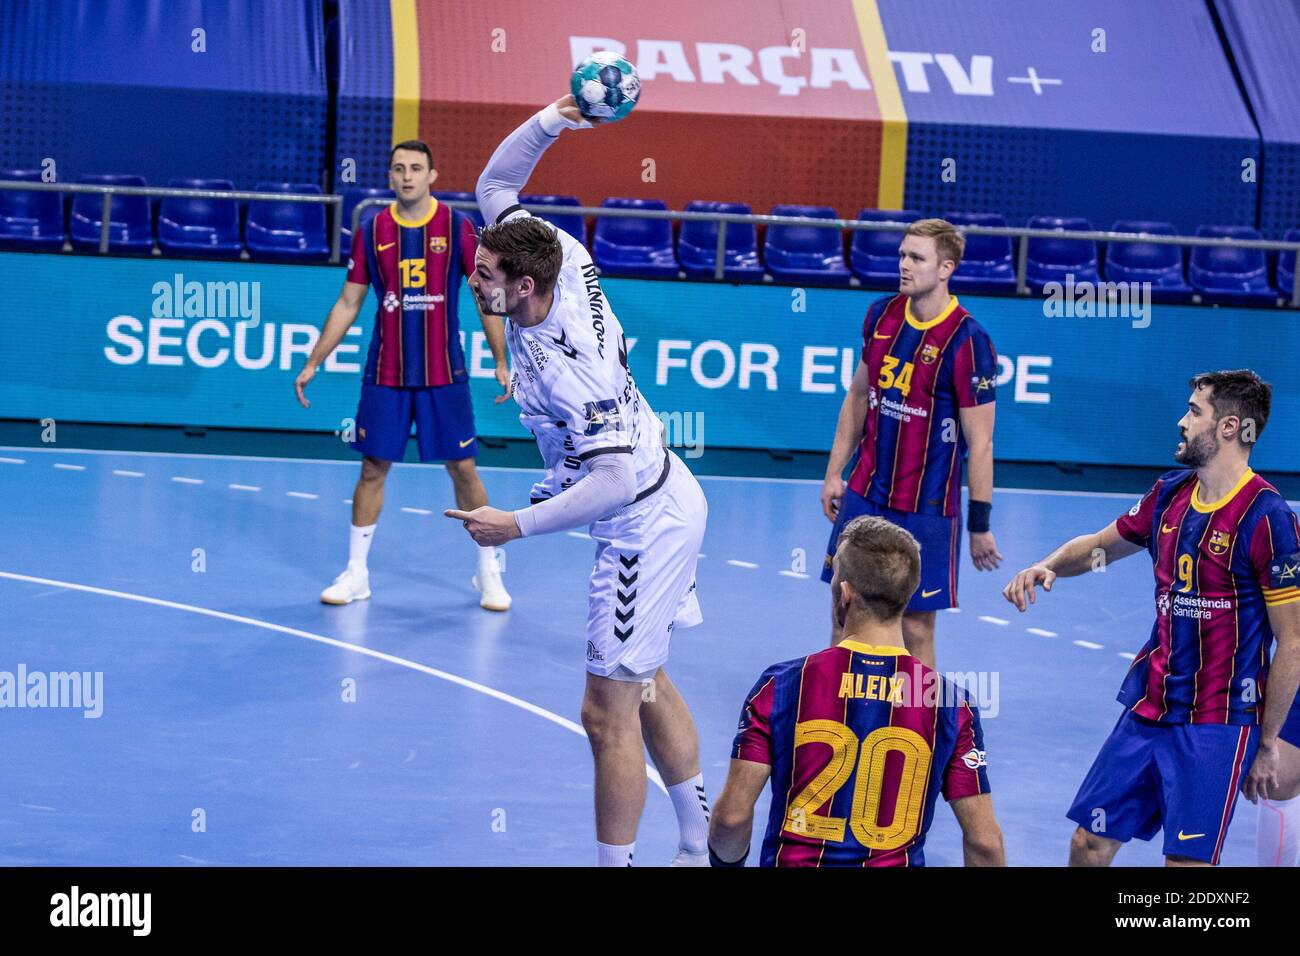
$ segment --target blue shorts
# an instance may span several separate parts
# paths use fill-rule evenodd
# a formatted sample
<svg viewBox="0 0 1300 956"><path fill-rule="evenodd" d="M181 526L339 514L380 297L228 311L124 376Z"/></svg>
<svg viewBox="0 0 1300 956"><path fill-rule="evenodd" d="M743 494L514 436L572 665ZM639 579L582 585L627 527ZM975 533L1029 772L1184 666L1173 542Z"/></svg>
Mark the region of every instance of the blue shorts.
<svg viewBox="0 0 1300 956"><path fill-rule="evenodd" d="M1300 693L1297 693L1296 698L1292 705L1288 716L1280 733L1280 738L1295 747L1300 747Z"/></svg>
<svg viewBox="0 0 1300 956"><path fill-rule="evenodd" d="M1258 744L1258 726L1160 723L1136 716L1126 709L1096 757L1066 816L1086 830L1122 842L1135 838L1149 840L1164 827L1163 855L1185 857L1217 865L1240 789L1254 759Z"/></svg>
<svg viewBox="0 0 1300 956"><path fill-rule="evenodd" d="M874 504L847 487L828 544L821 580L829 583L832 578L832 561L842 529L852 520L862 515L880 516L909 531L919 542L921 555L921 581L907 608L909 612L933 611L957 606L958 553L961 525L959 518L900 511Z"/></svg>
<svg viewBox="0 0 1300 956"><path fill-rule="evenodd" d="M457 460L474 457L476 453L476 436L470 389L467 381L443 386L425 387L395 387L363 383L356 419L355 440L350 443L352 448L363 455L387 461L401 462L404 458L413 422L416 426L419 460L423 462Z"/></svg>

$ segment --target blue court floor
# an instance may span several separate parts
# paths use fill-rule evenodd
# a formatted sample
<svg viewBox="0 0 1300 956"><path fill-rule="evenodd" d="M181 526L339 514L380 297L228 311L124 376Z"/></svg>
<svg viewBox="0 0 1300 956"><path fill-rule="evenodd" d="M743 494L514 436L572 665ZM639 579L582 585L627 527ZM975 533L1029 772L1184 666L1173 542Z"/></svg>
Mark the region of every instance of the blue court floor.
<svg viewBox="0 0 1300 956"><path fill-rule="evenodd" d="M0 448L0 672L103 672L102 716L69 709L0 709L0 864L587 865L594 861L591 757L577 720L584 675L585 590L594 546L581 531L512 543L506 550L506 581L515 605L506 615L481 611L470 585L476 551L459 524L440 516L452 493L441 466L395 466L370 558L373 599L341 608L320 605L317 595L344 566L356 463ZM1150 566L1144 555L1060 585L1022 617L999 594L1011 574L1070 535L1101 527L1136 500L1132 495L1007 491L995 494L994 526L1005 562L996 574L961 569L961 611L939 615L939 669L997 674L997 712L983 718L994 798L1012 865L1063 865L1072 828L1063 812L1120 710L1114 698L1130 656L1145 640L1151 621ZM766 665L826 646L830 596L817 577L828 531L814 482L703 477L711 513L698 580L705 624L676 634L668 670L696 714L709 796L721 789L742 697ZM638 865L662 865L676 850L676 827L667 795L652 782L637 844ZM930 865L961 865L959 832L942 799L925 849ZM1253 865L1255 808L1242 799L1226 843L1225 864ZM526 501L532 471L483 470L492 503L509 508ZM1117 865L1157 865L1160 838L1121 849ZM759 805L758 841L768 808Z"/></svg>

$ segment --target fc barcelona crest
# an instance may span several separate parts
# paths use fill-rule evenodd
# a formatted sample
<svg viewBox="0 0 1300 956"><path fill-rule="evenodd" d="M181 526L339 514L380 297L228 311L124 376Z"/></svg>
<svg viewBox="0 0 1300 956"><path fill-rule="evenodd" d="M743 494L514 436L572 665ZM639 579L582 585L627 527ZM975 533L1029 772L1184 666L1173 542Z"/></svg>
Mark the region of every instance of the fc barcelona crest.
<svg viewBox="0 0 1300 956"><path fill-rule="evenodd" d="M923 363L928 365L934 363L939 356L939 350L937 346L933 344L928 344L922 349L921 358Z"/></svg>
<svg viewBox="0 0 1300 956"><path fill-rule="evenodd" d="M434 236L430 238L430 250L432 253L439 254L446 252L448 245L446 236Z"/></svg>
<svg viewBox="0 0 1300 956"><path fill-rule="evenodd" d="M1215 555L1223 555L1231 548L1231 538L1227 531L1221 530L1217 530L1212 533L1207 546L1209 551Z"/></svg>

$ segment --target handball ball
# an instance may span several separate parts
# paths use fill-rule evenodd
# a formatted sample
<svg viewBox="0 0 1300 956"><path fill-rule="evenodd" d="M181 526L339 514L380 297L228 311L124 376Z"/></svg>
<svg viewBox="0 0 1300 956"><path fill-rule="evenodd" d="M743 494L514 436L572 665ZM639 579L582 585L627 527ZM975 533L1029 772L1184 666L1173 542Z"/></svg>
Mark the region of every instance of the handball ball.
<svg viewBox="0 0 1300 956"><path fill-rule="evenodd" d="M639 78L634 66L623 56L609 51L600 51L586 58L575 68L571 80L571 91L582 115L588 119L619 120L628 115L637 103L640 91Z"/></svg>

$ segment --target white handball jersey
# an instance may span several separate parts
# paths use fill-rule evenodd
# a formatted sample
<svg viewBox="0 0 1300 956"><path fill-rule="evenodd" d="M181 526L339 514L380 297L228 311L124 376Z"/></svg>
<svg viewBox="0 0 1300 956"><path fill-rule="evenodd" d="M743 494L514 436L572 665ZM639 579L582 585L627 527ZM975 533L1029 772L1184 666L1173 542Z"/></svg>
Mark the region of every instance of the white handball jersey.
<svg viewBox="0 0 1300 956"><path fill-rule="evenodd" d="M630 453L640 500L657 490L668 477L669 461L661 423L639 391L628 366L626 341L621 326L603 293L590 254L579 241L562 229L554 227L563 250L563 262L557 281L552 308L543 323L524 329L507 318L505 325L512 370L512 392L521 410L520 421L535 437L545 465L545 477L533 486L531 496L534 502L557 495L586 475L590 459L601 454ZM501 217L503 221L530 214L519 209Z"/></svg>

